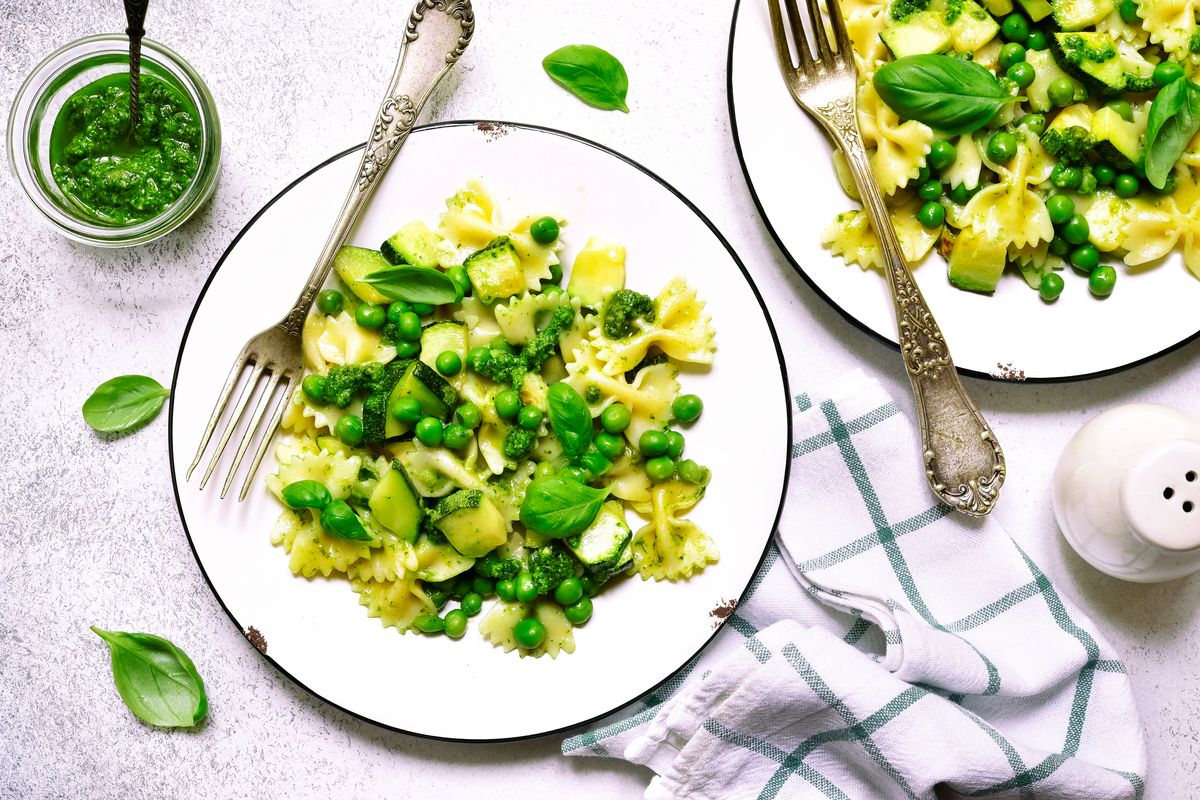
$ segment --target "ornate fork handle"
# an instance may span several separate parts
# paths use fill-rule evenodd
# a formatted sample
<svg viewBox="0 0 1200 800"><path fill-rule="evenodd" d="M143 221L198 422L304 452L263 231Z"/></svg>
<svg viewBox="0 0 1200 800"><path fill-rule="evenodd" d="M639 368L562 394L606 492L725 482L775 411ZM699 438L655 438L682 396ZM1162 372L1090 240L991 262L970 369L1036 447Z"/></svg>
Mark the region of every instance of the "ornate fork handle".
<svg viewBox="0 0 1200 800"><path fill-rule="evenodd" d="M434 87L464 52L474 32L474 14L469 0L420 0L410 15L393 75L372 127L371 133L359 165L358 178L348 193L338 217L305 285L292 308L276 327L290 336L299 337L308 311L331 269L334 256L377 188L383 176L414 126L417 118Z"/></svg>
<svg viewBox="0 0 1200 800"><path fill-rule="evenodd" d="M855 124L855 106L852 98L842 98L819 107L817 117L841 149L847 161L879 243L896 313L901 351L914 394L920 429L927 477L936 495L948 504L967 515L986 515L995 504L1006 474L1005 459L997 439L963 387L939 327L910 272Z"/></svg>

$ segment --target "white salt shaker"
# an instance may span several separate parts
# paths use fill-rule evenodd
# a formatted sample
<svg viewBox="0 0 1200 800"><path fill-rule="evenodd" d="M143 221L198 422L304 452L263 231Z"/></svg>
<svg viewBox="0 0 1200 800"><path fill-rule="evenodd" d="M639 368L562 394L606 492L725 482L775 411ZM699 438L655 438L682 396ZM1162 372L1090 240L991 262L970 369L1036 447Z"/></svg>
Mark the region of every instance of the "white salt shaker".
<svg viewBox="0 0 1200 800"><path fill-rule="evenodd" d="M1055 471L1053 484L1055 512L1064 537L1085 561L1107 574L1130 581L1151 582L1170 580L1200 570L1200 422L1177 409L1155 404L1131 404L1107 411L1084 425L1067 444Z"/></svg>

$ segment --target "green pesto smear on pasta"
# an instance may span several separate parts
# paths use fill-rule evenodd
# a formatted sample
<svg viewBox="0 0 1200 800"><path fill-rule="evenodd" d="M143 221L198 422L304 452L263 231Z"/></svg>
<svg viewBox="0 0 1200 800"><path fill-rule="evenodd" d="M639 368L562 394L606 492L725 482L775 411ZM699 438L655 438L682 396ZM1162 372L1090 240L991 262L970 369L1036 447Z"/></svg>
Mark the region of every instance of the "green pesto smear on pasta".
<svg viewBox="0 0 1200 800"><path fill-rule="evenodd" d="M840 0L858 72L857 109L862 136L906 261L916 266L935 249L947 259L949 281L960 290L993 293L1006 273L1018 275L1048 303L1068 289L1107 298L1115 289L1118 264L1134 267L1163 258L1180 246L1187 269L1200 278L1200 134L1200 86L1193 80L1200 63L1200 25L1191 4L1173 0ZM882 270L882 253L865 213L858 208L836 214L821 241L848 264ZM834 166L843 189L855 201L860 199L842 154L834 153Z"/></svg>
<svg viewBox="0 0 1200 800"><path fill-rule="evenodd" d="M685 580L719 559L718 546L687 514L703 497L711 474L687 447L686 436L703 414L702 398L682 391L680 365L704 370L715 357L715 333L704 303L682 277L673 277L653 295L626 285L626 248L593 238L578 246L568 277L562 268L563 220L544 214L507 223L482 185L472 182L449 199L434 227L419 219L402 226L378 248L343 247L335 259L336 280L319 295L302 331L306 376L286 408L268 488L285 506L271 534L297 577L345 578L369 616L400 631L461 638L479 614L478 632L503 651L535 656L574 652L574 628L586 624L605 587L634 573L647 580Z"/></svg>

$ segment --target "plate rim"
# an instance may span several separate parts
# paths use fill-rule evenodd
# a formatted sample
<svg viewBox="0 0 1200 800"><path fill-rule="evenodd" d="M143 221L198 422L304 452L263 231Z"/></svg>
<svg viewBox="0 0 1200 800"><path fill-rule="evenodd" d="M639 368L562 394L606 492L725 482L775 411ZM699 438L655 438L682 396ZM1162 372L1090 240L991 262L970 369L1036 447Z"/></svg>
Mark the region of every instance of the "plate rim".
<svg viewBox="0 0 1200 800"><path fill-rule="evenodd" d="M611 148L585 137L548 126L480 118L441 121L415 126L413 132L419 131L491 124L558 136L583 144L626 163L658 183L686 206L710 231L725 249L743 276L761 310L772 340L783 386L787 442L791 443L793 431L792 396L786 363L774 321L755 281L730 243L710 219L688 198L659 175L635 160ZM725 627L729 618L723 618L702 645L659 681L613 708L583 720L549 730L509 737L467 738L423 733L378 721L334 702L300 680L274 658L256 647L251 648L282 675L317 700L354 718L386 730L427 740L483 745L524 741L556 735L597 721L656 692L703 652ZM334 154L302 173L277 192L244 223L224 250L209 273L193 305L181 337L172 375L172 388L177 385L183 355L194 320L211 284L228 256L263 214L292 189L324 167L366 146L364 141ZM212 595L243 638L248 638L246 631L213 583L198 553L184 513L175 463L175 396L173 390L168 401L168 453L171 481L177 513L194 560ZM784 448L783 477L778 505L761 554L736 600L739 605L753 586L774 541L787 495L791 463L790 446Z"/></svg>
<svg viewBox="0 0 1200 800"><path fill-rule="evenodd" d="M842 318L874 340L899 353L901 348L898 342L874 330L835 301L798 262L786 247L766 211L754 186L744 155L739 135L733 87L733 56L739 13L743 0L735 0L731 19L726 62L726 101L733 141L740 168L759 217L778 250L793 269L824 302L839 313ZM1003 384L1066 384L1106 377L1139 367L1179 350L1200 339L1200 327L1194 333L1158 351L1121 365L1086 373L1016 379L955 365L956 370L961 375Z"/></svg>

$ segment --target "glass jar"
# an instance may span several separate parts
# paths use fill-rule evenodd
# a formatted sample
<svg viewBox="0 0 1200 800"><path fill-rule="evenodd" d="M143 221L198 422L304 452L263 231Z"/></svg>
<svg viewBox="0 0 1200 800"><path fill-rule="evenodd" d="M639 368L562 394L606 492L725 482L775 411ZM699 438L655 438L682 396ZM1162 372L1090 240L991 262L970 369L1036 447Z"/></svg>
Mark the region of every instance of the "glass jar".
<svg viewBox="0 0 1200 800"><path fill-rule="evenodd" d="M183 224L211 197L217 182L221 145L220 125L213 97L194 69L175 52L163 45L144 38L142 45L142 72L160 79L191 99L198 111L202 143L197 172L181 196L155 217L128 225L112 225L96 219L60 190L51 173L50 142L54 122L67 99L78 90L103 77L129 71L128 40L123 34L105 34L80 39L61 48L39 63L19 89L8 121L7 138L10 165L18 181L37 209L64 235L72 240L99 247L123 247L145 243L163 236Z"/></svg>

